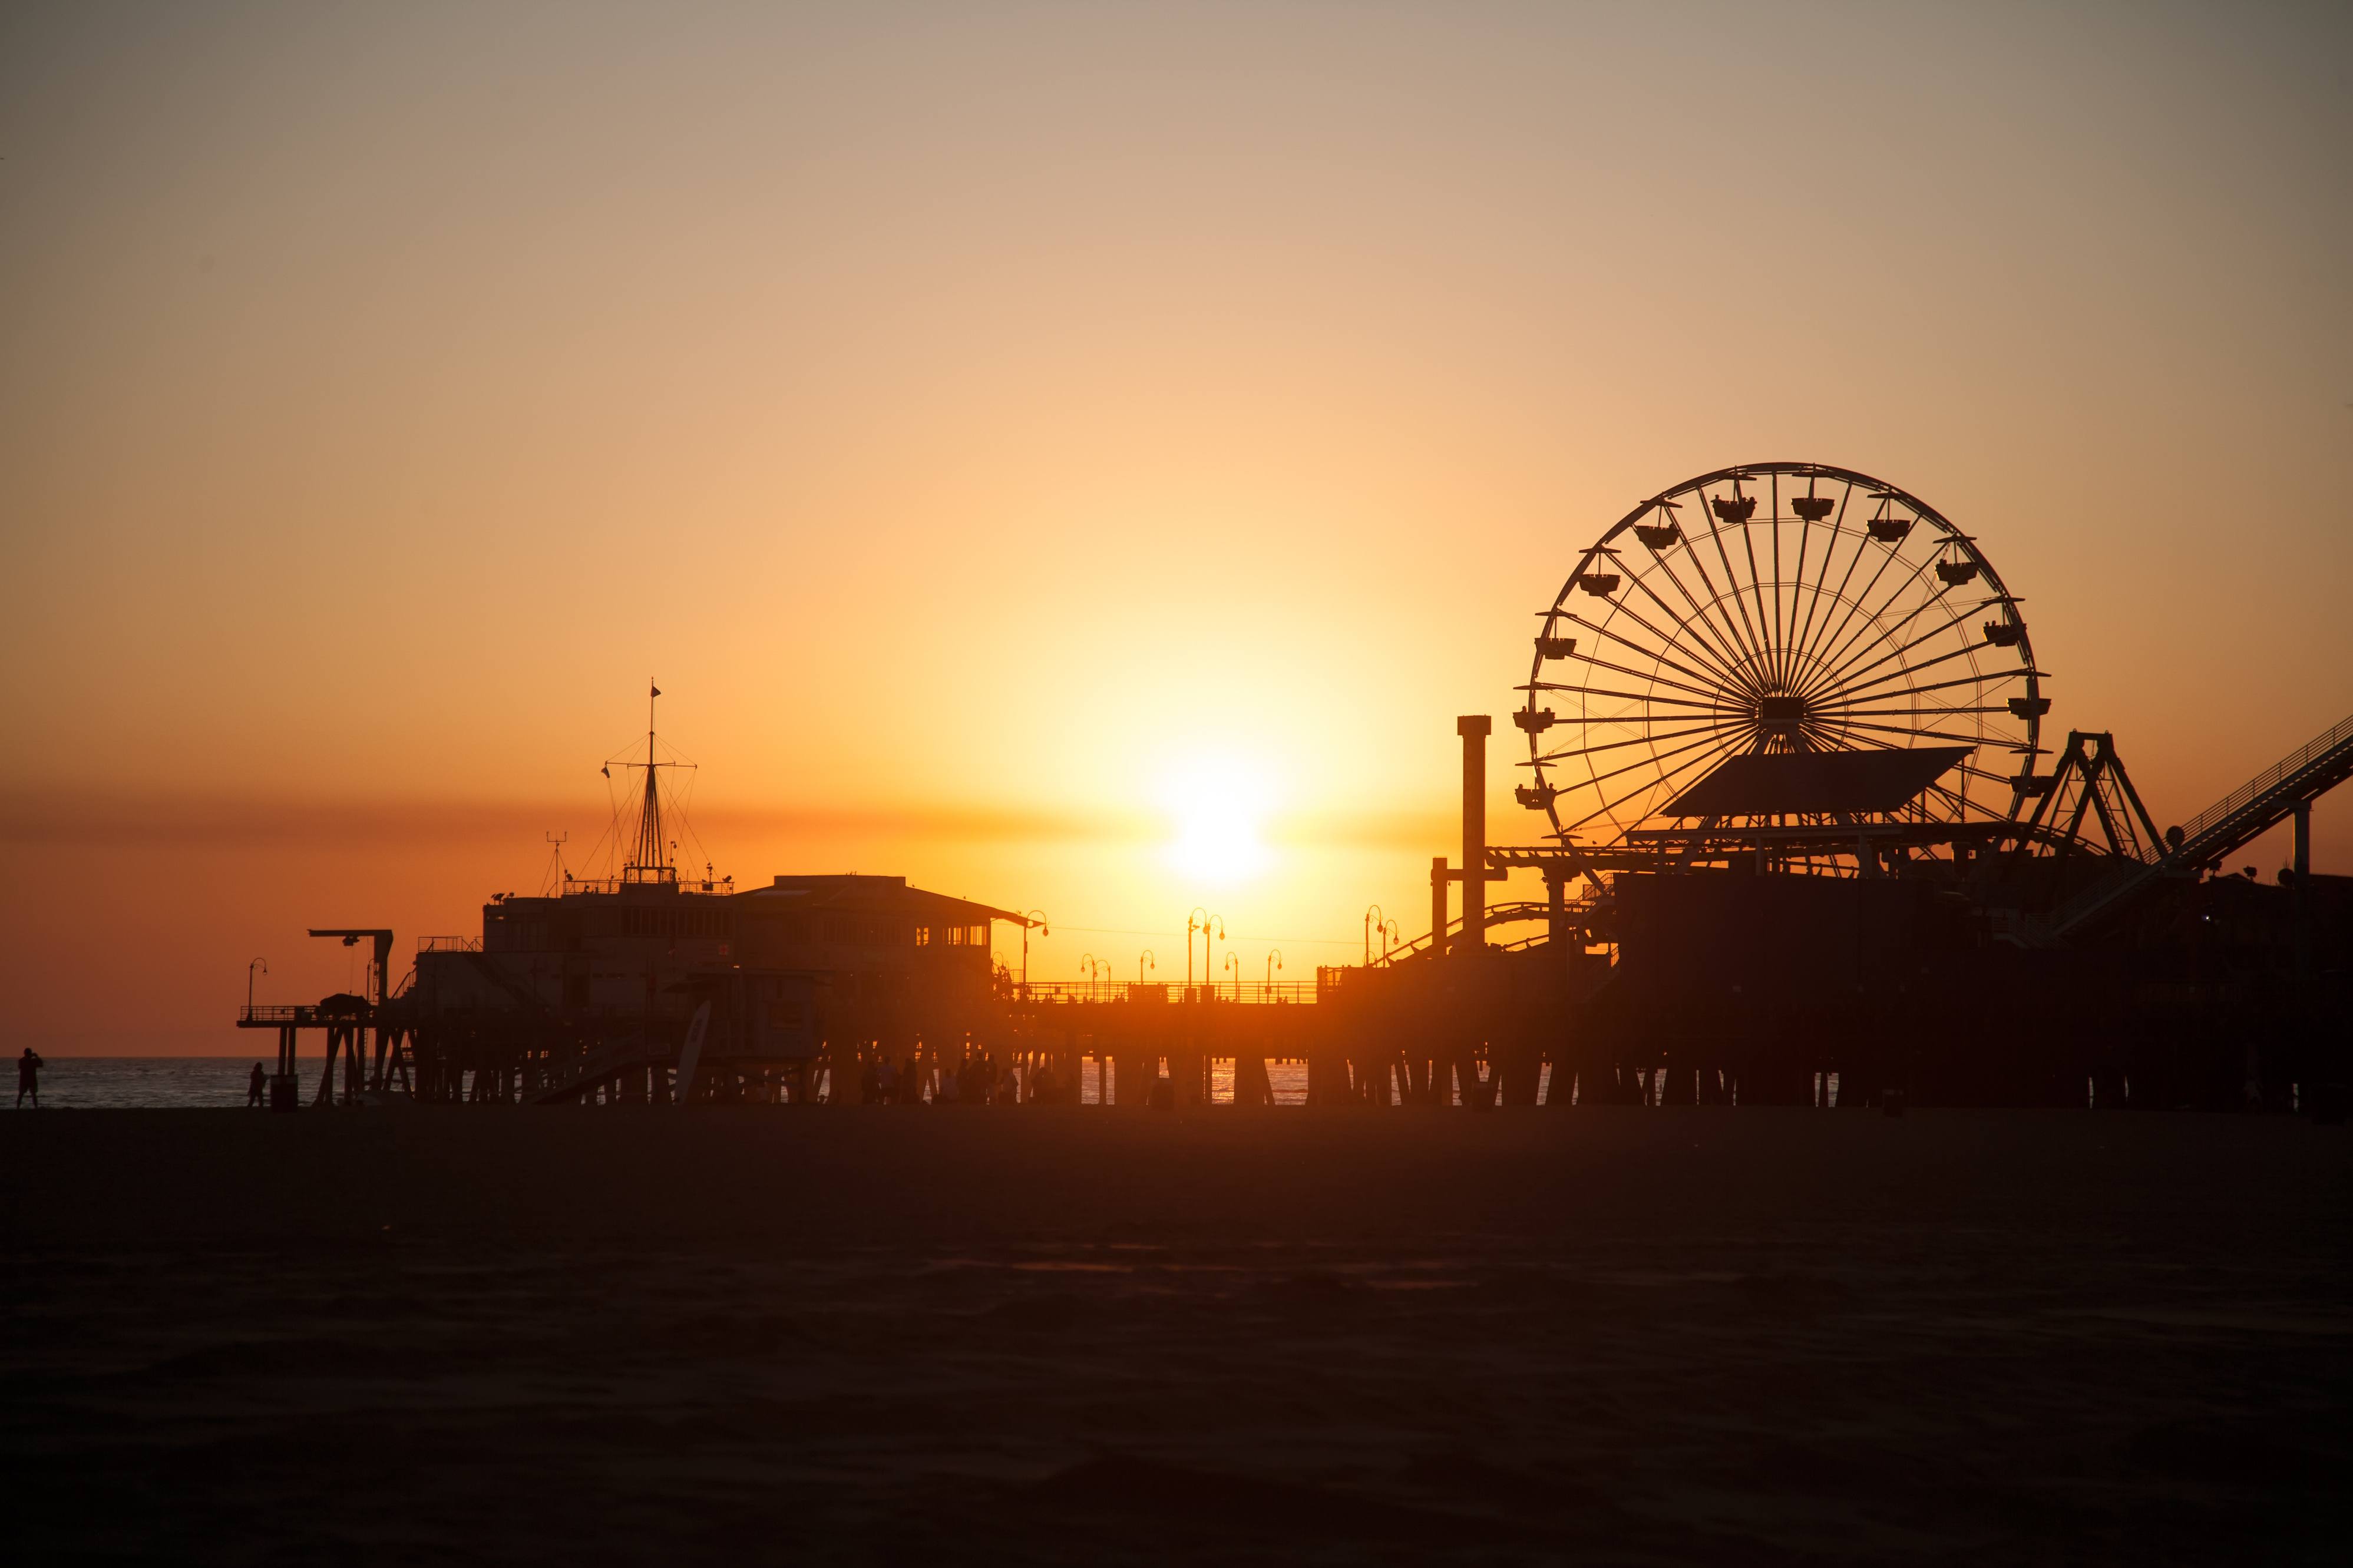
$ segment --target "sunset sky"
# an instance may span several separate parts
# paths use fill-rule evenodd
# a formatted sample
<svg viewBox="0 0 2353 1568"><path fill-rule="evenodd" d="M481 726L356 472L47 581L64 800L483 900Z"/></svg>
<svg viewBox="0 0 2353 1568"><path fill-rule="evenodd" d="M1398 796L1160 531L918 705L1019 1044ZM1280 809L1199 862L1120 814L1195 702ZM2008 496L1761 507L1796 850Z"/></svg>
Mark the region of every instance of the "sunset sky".
<svg viewBox="0 0 2353 1568"><path fill-rule="evenodd" d="M1644 495L1727 463L1795 458L1861 468L1911 489L1971 532L2026 605L2056 732L2109 729L2158 821L2177 821L2353 710L2353 9L2313 6L605 5L8 6L0 16L0 520L7 728L0 978L13 1052L258 1051L228 1027L257 955L265 1001L343 988L351 954L301 935L310 923L472 932L487 894L539 888L554 829L584 871L612 809L598 765L642 737L647 679L661 683L664 739L694 761L695 838L722 873L863 870L1052 917L1032 975L1075 979L1084 954L1181 979L1186 910L1218 910L1251 979L1355 959L1368 903L1424 930L1429 857L1452 851L1457 713L1495 713L1493 837L1534 837L1508 794L1529 637L1581 550ZM2316 815L2317 868L2353 872L2353 791Z"/></svg>

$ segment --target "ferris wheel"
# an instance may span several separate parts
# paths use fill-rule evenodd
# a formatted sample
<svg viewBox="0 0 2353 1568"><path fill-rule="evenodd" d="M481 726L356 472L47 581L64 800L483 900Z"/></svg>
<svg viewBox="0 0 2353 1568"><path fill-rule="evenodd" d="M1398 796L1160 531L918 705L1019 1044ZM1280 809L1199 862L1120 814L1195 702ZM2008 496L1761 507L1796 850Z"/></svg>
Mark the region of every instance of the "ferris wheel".
<svg viewBox="0 0 2353 1568"><path fill-rule="evenodd" d="M1716 470L1642 501L1586 551L1543 619L1517 726L1527 734L1534 783L1517 790L1521 804L1544 812L1562 844L1610 845L1662 822L1697 782L1736 756L1948 748L1957 760L1904 805L1905 821L1955 824L2014 817L2034 785L2041 720L2049 708L2018 601L1971 538L1916 497L1863 474L1814 463L1766 463ZM1758 827L1785 819L1746 818Z"/></svg>

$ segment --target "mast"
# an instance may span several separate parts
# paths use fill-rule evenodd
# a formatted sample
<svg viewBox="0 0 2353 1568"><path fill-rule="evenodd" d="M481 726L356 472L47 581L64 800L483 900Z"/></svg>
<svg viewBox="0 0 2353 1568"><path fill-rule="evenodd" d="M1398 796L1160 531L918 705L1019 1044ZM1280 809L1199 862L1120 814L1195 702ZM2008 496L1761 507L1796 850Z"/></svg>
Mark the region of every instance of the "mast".
<svg viewBox="0 0 2353 1568"><path fill-rule="evenodd" d="M643 796L634 847L622 872L626 881L672 881L677 876L670 863L662 830L656 754L655 700L660 694L658 687L649 681L648 747Z"/></svg>

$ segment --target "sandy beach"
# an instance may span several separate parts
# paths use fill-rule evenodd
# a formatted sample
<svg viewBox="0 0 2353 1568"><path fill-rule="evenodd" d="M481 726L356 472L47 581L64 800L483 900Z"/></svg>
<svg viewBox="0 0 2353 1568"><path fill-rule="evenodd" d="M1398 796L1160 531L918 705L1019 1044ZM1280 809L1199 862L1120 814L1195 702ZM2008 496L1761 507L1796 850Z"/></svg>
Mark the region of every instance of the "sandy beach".
<svg viewBox="0 0 2353 1568"><path fill-rule="evenodd" d="M0 1122L10 1319L0 1412L26 1560L956 1560L2000 1561L2335 1561L2348 1522L2353 1315L2346 1304L2353 1139L2288 1118L1601 1110L1564 1113L1153 1113L879 1110L828 1112L43 1112Z"/></svg>

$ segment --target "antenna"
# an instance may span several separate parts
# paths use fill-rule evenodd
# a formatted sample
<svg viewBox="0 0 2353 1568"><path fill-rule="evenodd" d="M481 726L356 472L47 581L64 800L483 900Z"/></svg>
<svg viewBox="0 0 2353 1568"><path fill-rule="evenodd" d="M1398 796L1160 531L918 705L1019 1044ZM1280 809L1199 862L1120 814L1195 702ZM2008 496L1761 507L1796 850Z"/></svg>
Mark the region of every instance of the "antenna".
<svg viewBox="0 0 2353 1568"><path fill-rule="evenodd" d="M543 837L552 847L551 861L543 885L542 897L553 896L559 890L560 883L570 880L568 870L564 867L563 847L568 840L568 832L561 835L549 830Z"/></svg>

